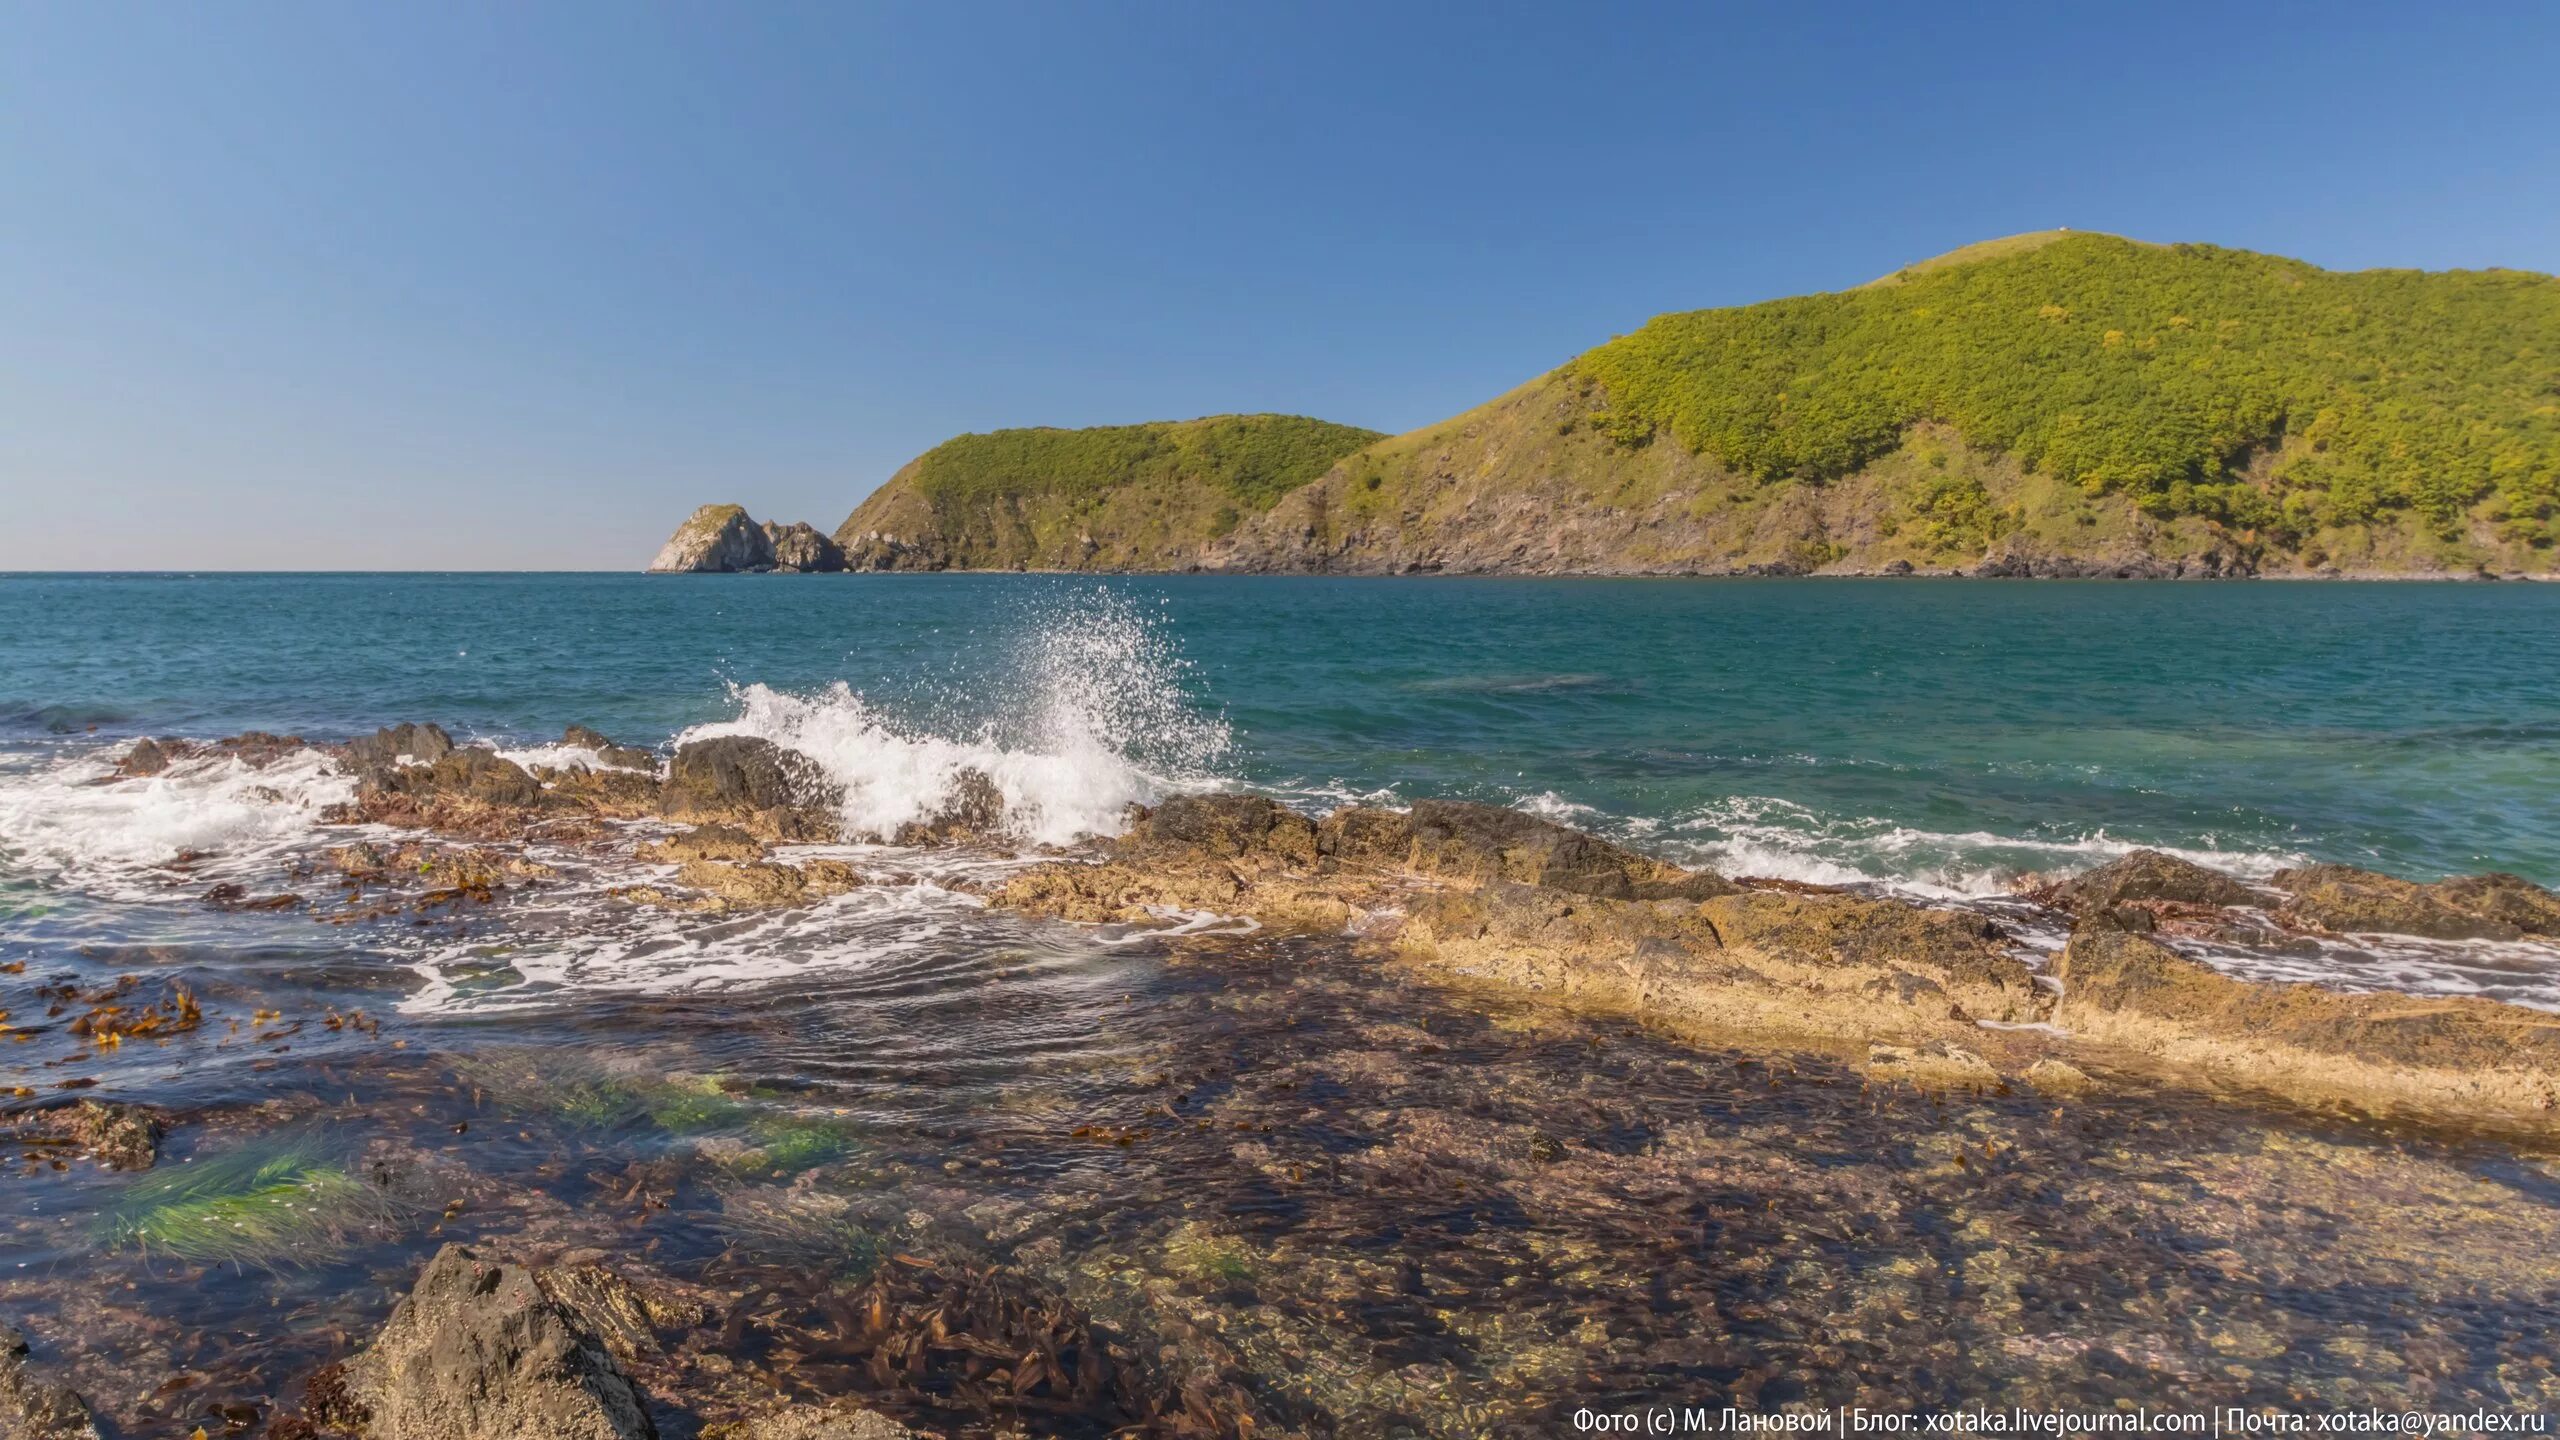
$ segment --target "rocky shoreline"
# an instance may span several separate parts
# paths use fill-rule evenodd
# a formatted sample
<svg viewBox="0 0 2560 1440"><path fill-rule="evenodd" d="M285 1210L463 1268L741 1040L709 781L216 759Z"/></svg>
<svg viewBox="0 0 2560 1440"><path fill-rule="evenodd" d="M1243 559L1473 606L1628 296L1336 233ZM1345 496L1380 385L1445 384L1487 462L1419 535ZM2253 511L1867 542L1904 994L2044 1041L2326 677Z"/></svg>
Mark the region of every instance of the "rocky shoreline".
<svg viewBox="0 0 2560 1440"><path fill-rule="evenodd" d="M846 835L825 773L805 756L751 736L692 741L667 758L573 725L558 749L586 758L534 768L407 723L333 746L273 734L136 743L109 784L215 759L257 770L318 752L353 782L354 796L323 819L363 833L263 886L227 882L203 893L204 905L348 923L467 911L552 885L569 853L654 867L608 902L690 915L761 914L897 879L895 851L860 865L806 848L853 841L1008 856L976 885L989 906L1031 919L1150 933L1222 1003L1276 1005L1274 1043L1325 993L1442 996L1450 1018L1363 1032L1306 1076L1275 1068L1263 1109L1198 1108L1224 1085L1200 1057L1168 1056L1160 1118L1078 1128L1073 1143L1133 1148L1229 1130L1254 1187L1445 1186L1441 1199L1403 1193L1393 1214L1410 1218L1470 1194L1541 1196L1603 1221L1629 1194L1768 1187L1717 1224L1749 1248L1784 1244L1739 1219L1812 1195L1826 1216L1880 1203L1855 1185L1832 1196L1776 1134L1745 1165L1713 1133L1657 1133L1686 1178L1638 1178L1662 1162L1552 1132L1468 1131L1461 1116L1490 1097L1562 1114L1575 1079L1489 1069L1436 1110L1413 1088L1469 1012L1594 1046L1626 1023L1629 1077L1696 1064L1807 1087L1821 1116L1871 1109L1953 1129L1929 1185L2058 1184L2052 1123L2087 1114L2103 1134L2144 1106L2238 1133L2269 1175L2242 1182L2218 1154L2183 1160L2200 1186L2306 1192L2334 1168L2384 1164L2362 1152L2278 1137L2297 1115L2546 1149L2560 1132L2560 1017L2516 1005L2240 981L2176 949L2183 940L2275 947L2342 932L2510 942L2560 938L2560 896L2508 875L2417 883L2337 865L2304 866L2255 883L2149 851L2021 892L2017 905L2068 930L2060 950L2040 955L1985 912L1684 868L1503 808L1444 800L1305 816L1258 795L1184 795L1132 813L1121 836L1044 852L1007 836L1005 798L988 776L964 773L941 812L890 835ZM965 1244L944 1217L883 1218L853 1277L781 1304L772 1281L707 1282L616 1241L605 1190L589 1217L385 1137L367 1149L368 1192L483 1224L404 1276L391 1318L288 1386L261 1433L284 1436L890 1440L953 1414L1090 1415L1151 1435L1331 1434L1348 1411L1426 1413L1436 1381L1359 1379L1282 1357L1280 1319L1234 1309L1238 1286L1279 1293L1293 1267L1364 1295L1425 1282L1343 1274L1182 1221L1143 1271L1092 1261L1029 1217L973 1204ZM2455 1241L2383 1211L2471 1192L2419 1159L2419 1170L2337 1193L2342 1264L2472 1272L2508 1239ZM12 1104L1 1121L31 1151L147 1173L171 1129L208 1121L70 1094ZM1348 1076L1376 1091L1373 1114L1432 1116L1370 1157L1272 1151L1271 1123ZM50 1353L72 1337L0 1332L0 1413L31 1437L100 1433ZM99 1047L188 1036L205 1022L193 996L125 986L70 1021ZM546 1060L537 1087L636 1095L657 1113L736 1110L735 1095L648 1067L608 1083ZM722 1182L724 1214L792 1214L842 1203L800 1184ZM819 1137L767 1129L760 1149L704 1149L713 1173L739 1176ZM777 1344L809 1372L859 1378L777 1396L752 1358ZM614 1181L643 1217L685 1181L663 1162ZM1735 1368L1717 1387L1765 1406L1788 1402L1784 1369ZM1712 1322L1749 1337L1794 1302L1757 1289ZM2268 1344L2234 1321L2210 1338L2242 1377ZM524 1091L482 1063L456 1082L476 1108ZM1800 1296L1828 1314L1827 1287L1905 1284L1853 1268ZM2463 1235L2527 1221L2463 1199ZM941 1170L997 1163L1001 1152L954 1145ZM2530 1355L2508 1361L2513 1394L2537 1391ZM1911 1313L1914 1296L1887 1288L1858 1303ZM1428 1434L1473 1433L1463 1415L1432 1413ZM1979 1270L1960 1294L2022 1284ZM2147 1194L2135 1170L2115 1204Z"/></svg>
<svg viewBox="0 0 2560 1440"><path fill-rule="evenodd" d="M2509 874L2470 875L2423 884L2342 865L2304 865L2257 885L2154 851L2138 851L2064 882L2029 885L2021 899L2067 925L2070 940L2048 963L2035 964L1984 914L1803 884L1690 872L1540 818L1471 802L1422 800L1406 811L1351 805L1314 820L1257 795L1206 793L1131 811L1128 829L987 884L991 904L1032 917L1145 926L1173 913L1230 916L1272 932L1341 935L1382 959L1613 1013L1724 1043L1872 1047L1876 1072L2011 1082L2039 1065L2089 1064L2312 1103L2343 1102L2450 1123L2560 1132L2560 1016L2494 1000L2363 993L2234 979L2174 948L2179 936L2278 948L2305 935L2390 934L2449 940L2560 939L2560 895ZM469 843L354 844L327 852L338 877L378 907L543 884L546 868L504 851L527 840L603 847L620 821L657 820L691 827L639 847L635 859L678 866L674 879L616 889L625 902L697 911L801 904L869 883L852 863L778 856L774 847L851 841L913 848L1014 845L1005 830L1005 798L983 773L963 771L940 813L887 835L845 834L840 799L815 761L763 739L735 735L684 744L658 774L657 756L572 725L562 741L594 762L528 770L430 725L402 724L332 749L358 789L323 822L387 824ZM197 746L181 740L139 742L118 774L151 775L186 755L222 754L265 765L305 745L299 738L249 734ZM208 894L219 906L300 907L303 895Z"/></svg>

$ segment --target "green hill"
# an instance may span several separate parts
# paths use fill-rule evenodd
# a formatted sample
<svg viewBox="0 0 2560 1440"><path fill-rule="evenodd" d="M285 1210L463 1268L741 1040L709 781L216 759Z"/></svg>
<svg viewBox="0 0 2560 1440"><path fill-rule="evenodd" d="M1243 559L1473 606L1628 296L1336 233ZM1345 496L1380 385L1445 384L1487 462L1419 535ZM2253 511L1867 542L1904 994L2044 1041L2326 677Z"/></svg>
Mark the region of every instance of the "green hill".
<svg viewBox="0 0 2560 1440"><path fill-rule="evenodd" d="M1291 415L1235 415L1082 429L1017 429L959 436L911 461L852 513L836 533L855 567L1097 569L1177 567L1199 549L1327 471L1338 459L1380 438L1379 433Z"/></svg>
<svg viewBox="0 0 2560 1440"><path fill-rule="evenodd" d="M1473 413L1373 447L1223 547L1219 562L1243 568L1620 570L1976 568L2035 573L2552 570L2560 530L2560 281L2519 271L2331 273L2299 261L2196 245L2156 246L2093 233L2046 232L1971 246L1851 291L1662 316Z"/></svg>
<svg viewBox="0 0 2560 1440"><path fill-rule="evenodd" d="M1842 292L1661 316L1464 415L1394 438L1297 416L1253 415L1076 430L1024 429L958 437L918 457L861 505L836 533L851 568L1210 569L1365 572L1682 573L1923 570L2011 574L2552 573L2560 556L2560 280L2519 271L2336 273L2283 257L2056 230L1981 242Z"/></svg>

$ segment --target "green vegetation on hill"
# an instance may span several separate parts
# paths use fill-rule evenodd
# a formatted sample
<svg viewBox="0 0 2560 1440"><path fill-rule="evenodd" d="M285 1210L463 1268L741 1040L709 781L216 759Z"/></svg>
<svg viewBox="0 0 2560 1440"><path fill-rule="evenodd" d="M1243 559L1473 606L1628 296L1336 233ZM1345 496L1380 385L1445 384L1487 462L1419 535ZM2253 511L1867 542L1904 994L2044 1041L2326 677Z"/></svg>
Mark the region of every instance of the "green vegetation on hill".
<svg viewBox="0 0 2560 1440"><path fill-rule="evenodd" d="M919 456L860 506L837 532L858 566L884 562L868 536L893 535L908 547L887 563L975 568L1144 568L1173 562L1319 476L1344 456L1382 437L1376 432L1298 416L1259 414L1076 429L1028 428L959 436Z"/></svg>
<svg viewBox="0 0 2560 1440"><path fill-rule="evenodd" d="M1083 496L1131 483L1174 482L1215 486L1240 505L1259 511L1323 472L1341 456L1379 439L1379 433L1303 417L1265 414L1073 429L1025 428L959 436L925 453L914 465L913 484L926 498L967 504L992 497Z"/></svg>
<svg viewBox="0 0 2560 1440"><path fill-rule="evenodd" d="M2278 541L2410 513L2445 536L2477 519L2503 542L2544 550L2560 540L2560 280L2517 271L2331 273L2299 261L2199 245L2152 246L2103 235L2045 233L1975 246L1856 290L1662 317L1571 362L1567 373L1595 385L1608 409L1592 420L1622 446L1643 446L1661 433L1761 483L1838 480L1897 450L1914 424L1932 421L2091 497L2120 496L2155 518L2197 517Z"/></svg>

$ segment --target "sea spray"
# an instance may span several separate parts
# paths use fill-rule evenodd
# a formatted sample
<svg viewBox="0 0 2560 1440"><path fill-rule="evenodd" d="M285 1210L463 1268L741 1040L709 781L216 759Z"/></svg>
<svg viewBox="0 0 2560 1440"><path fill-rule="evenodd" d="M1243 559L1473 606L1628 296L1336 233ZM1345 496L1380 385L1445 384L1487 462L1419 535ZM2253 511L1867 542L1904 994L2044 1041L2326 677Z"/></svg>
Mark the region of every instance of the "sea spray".
<svg viewBox="0 0 2560 1440"><path fill-rule="evenodd" d="M843 791L843 820L849 834L888 837L904 825L930 819L952 800L964 771L989 775L1005 799L1007 828L1027 841L1056 844L1120 830L1129 805L1152 802L1170 791L1221 784L1218 767L1234 747L1226 721L1197 707L1188 690L1188 664L1146 610L1099 587L1042 607L1002 645L988 673L948 682L923 717L893 711L840 681L811 692L792 692L757 683L731 686L735 717L687 729L676 743L727 735L752 735L809 755Z"/></svg>

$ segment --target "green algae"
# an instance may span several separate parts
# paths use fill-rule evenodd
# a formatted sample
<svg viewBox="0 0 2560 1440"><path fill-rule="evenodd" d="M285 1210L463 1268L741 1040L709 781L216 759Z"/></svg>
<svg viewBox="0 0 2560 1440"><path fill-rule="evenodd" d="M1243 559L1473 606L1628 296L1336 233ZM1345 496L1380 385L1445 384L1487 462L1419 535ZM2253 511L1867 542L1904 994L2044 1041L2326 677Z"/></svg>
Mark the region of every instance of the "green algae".
<svg viewBox="0 0 2560 1440"><path fill-rule="evenodd" d="M100 1217L96 1232L104 1248L170 1256L182 1260L267 1266L304 1261L392 1218L398 1207L391 1198L368 1186L309 1142L289 1141L252 1147L175 1168L134 1185Z"/></svg>

